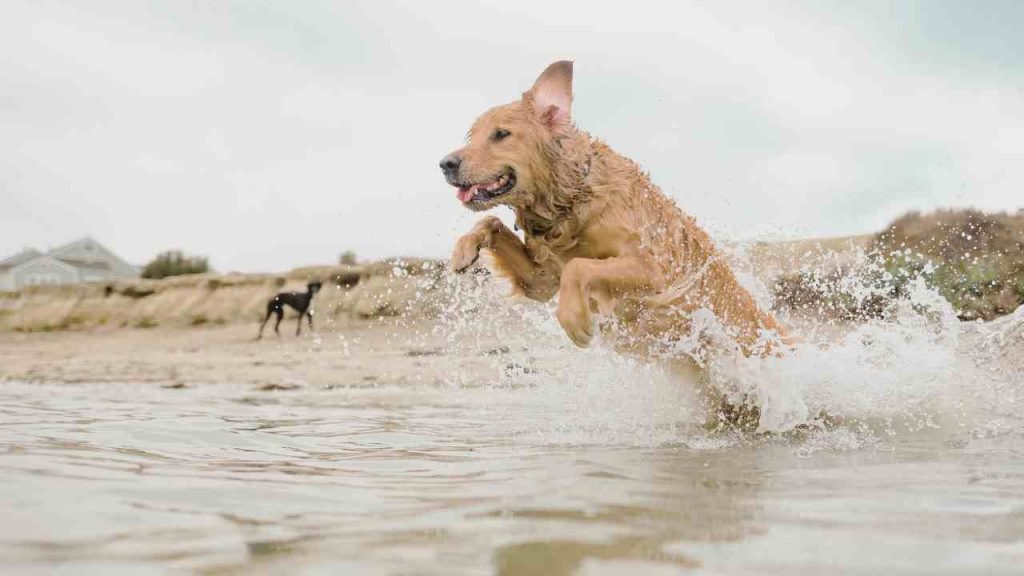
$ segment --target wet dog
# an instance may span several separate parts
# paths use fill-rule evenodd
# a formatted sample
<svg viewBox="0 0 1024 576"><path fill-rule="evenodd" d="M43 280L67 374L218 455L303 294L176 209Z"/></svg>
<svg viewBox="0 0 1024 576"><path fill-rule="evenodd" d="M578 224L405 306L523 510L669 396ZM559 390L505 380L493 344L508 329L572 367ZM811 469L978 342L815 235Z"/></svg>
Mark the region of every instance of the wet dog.
<svg viewBox="0 0 1024 576"><path fill-rule="evenodd" d="M302 321L304 316L308 319L309 327L313 331L313 316L311 305L315 294L321 289L322 285L318 280L307 284L307 291L303 293L297 292L282 292L270 299L267 304L267 310L265 318L261 325L257 339L261 339L265 325L272 315L276 314L277 318L274 328L275 334L280 335L279 326L283 318L285 305L299 312L296 336L301 334Z"/></svg>
<svg viewBox="0 0 1024 576"><path fill-rule="evenodd" d="M692 341L710 317L718 329L698 335L699 349L689 355L694 358L727 348L746 355L767 354L787 340L782 325L743 288L707 233L658 188L638 165L575 126L571 118L573 63L564 60L550 65L519 100L488 110L473 123L465 146L444 157L439 165L463 206L477 212L504 205L514 210L516 227L524 232L521 238L494 216L485 217L455 243L451 266L461 273L477 261L482 249L491 252L494 270L509 280L517 293L544 302L558 294L557 318L571 342L586 348L595 336L595 313L611 316L622 329L613 331L617 347L649 353L674 342Z"/></svg>

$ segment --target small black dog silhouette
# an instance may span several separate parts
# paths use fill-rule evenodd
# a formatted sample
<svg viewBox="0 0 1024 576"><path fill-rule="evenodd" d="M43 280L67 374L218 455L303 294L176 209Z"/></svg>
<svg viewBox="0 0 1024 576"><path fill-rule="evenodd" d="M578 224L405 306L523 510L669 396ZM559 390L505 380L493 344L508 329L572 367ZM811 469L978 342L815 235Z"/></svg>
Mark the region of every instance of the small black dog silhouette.
<svg viewBox="0 0 1024 576"><path fill-rule="evenodd" d="M310 308L314 295L321 289L322 283L314 280L307 285L307 291L303 293L295 292L281 292L268 301L266 317L260 327L258 339L262 338L264 328L271 315L276 314L277 318L274 328L276 334L280 335L279 328L284 312L284 306L288 306L296 310L299 314L296 335L301 335L303 315L308 319L310 330L313 330L313 315Z"/></svg>

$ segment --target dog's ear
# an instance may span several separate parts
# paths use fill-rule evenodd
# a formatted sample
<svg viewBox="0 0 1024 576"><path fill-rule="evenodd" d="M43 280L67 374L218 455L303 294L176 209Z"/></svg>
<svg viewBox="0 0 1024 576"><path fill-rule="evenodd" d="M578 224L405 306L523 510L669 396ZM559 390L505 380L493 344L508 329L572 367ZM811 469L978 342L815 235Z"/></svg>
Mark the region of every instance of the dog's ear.
<svg viewBox="0 0 1024 576"><path fill-rule="evenodd" d="M552 128L563 128L571 125L571 118L573 61L558 61L548 66L535 82L532 88L524 94L524 102L531 106L545 124Z"/></svg>

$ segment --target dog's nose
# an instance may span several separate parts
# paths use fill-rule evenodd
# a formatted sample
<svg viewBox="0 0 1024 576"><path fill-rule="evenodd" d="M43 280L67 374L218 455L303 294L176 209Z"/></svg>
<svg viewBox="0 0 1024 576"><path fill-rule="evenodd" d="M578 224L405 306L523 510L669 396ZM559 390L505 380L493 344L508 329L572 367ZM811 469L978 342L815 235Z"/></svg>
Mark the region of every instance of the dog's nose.
<svg viewBox="0 0 1024 576"><path fill-rule="evenodd" d="M461 164L461 158L455 154L450 154L442 159L440 163L440 168L445 175L449 177L454 177L458 170Z"/></svg>

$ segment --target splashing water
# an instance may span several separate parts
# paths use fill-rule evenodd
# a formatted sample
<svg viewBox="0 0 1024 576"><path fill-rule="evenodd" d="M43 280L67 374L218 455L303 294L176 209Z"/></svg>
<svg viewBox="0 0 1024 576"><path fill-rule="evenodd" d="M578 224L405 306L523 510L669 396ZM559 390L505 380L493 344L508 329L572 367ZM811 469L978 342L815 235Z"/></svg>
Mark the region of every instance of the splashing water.
<svg viewBox="0 0 1024 576"><path fill-rule="evenodd" d="M882 317L853 322L798 322L803 341L782 355L762 357L729 356L707 359L708 382L733 404L754 403L760 410L758 433L793 433L804 451L828 448L846 450L883 442L898 435L932 431L940 435L989 435L1024 430L1021 417L1012 409L1024 386L1006 364L1001 347L1024 322L1024 313L985 325L960 322L950 304L930 288L922 274L906 283L906 298L889 301ZM578 350L569 345L553 315L554 305L504 298L505 286L482 277L449 278L454 297L439 328L451 349L502 346L511 351L494 387L531 390L528 397L538 411L535 428L506 431L558 443L596 443L717 447L738 441L739 433L708 432L703 425L714 416L700 400L699 384L655 360L621 356L601 337L589 350ZM888 293L888 288L876 281L886 273L861 252L856 265L829 287L864 302ZM710 332L721 338L722 328L709 310L693 315L694 337L664 344L668 355L703 357L699 344ZM763 306L768 304L767 290L752 275L739 276ZM452 385L479 388L480 375L453 370Z"/></svg>

